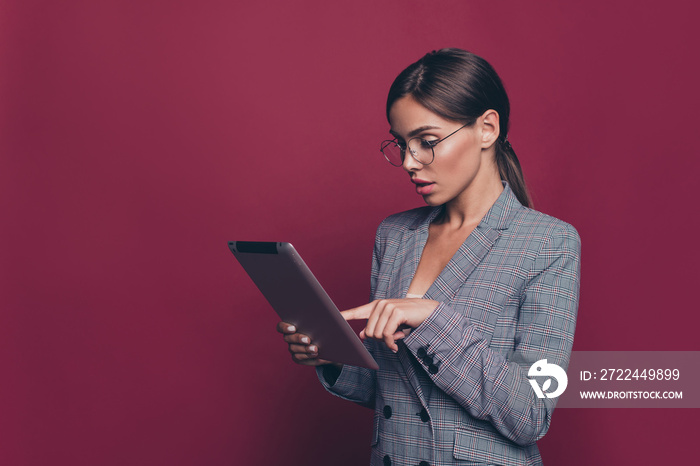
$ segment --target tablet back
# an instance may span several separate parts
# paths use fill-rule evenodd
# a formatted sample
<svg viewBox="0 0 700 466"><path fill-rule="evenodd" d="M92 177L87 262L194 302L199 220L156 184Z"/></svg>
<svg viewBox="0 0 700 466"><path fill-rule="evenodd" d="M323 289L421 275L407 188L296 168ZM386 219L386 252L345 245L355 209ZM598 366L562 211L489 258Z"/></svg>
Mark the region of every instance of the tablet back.
<svg viewBox="0 0 700 466"><path fill-rule="evenodd" d="M291 244L283 242L260 242L230 241L229 247L233 254L279 316L281 320L295 325L301 333L309 335L319 349L319 358L346 364L377 369L377 364L349 325L342 316L333 302Z"/></svg>

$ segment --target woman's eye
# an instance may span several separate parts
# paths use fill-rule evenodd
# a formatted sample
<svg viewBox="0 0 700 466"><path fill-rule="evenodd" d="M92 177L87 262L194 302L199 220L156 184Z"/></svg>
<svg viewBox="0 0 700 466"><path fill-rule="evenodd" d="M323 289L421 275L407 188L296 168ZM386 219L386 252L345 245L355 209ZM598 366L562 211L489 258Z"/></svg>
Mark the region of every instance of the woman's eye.
<svg viewBox="0 0 700 466"><path fill-rule="evenodd" d="M421 145L425 148L431 148L437 143L437 139L421 139Z"/></svg>

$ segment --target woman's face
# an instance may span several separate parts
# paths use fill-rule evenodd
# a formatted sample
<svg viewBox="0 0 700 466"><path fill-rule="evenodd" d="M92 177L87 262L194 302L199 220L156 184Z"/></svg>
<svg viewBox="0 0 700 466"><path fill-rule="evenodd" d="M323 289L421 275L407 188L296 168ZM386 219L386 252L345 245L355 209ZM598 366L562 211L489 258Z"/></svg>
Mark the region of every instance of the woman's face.
<svg viewBox="0 0 700 466"><path fill-rule="evenodd" d="M435 158L431 164L424 165L415 160L407 151L402 166L408 173L412 182L416 184L416 192L422 196L428 205L437 206L462 197L467 198L469 192L477 190L483 179L487 175L488 167L493 168L493 159L488 159L489 152L481 149L493 145L484 143L484 121L482 116L472 125L463 128L434 147ZM414 137L420 137L427 140L436 140L444 138L461 127L461 123L445 119L423 106L410 96L406 96L395 101L389 113L391 127L390 131L404 148L408 140Z"/></svg>

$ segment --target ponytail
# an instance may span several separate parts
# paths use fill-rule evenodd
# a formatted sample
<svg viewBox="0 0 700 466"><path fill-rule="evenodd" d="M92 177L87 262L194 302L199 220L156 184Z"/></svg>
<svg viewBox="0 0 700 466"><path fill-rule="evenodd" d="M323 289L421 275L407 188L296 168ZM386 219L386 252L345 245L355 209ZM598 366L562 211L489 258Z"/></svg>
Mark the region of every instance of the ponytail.
<svg viewBox="0 0 700 466"><path fill-rule="evenodd" d="M501 179L505 180L508 184L520 203L526 207L532 207L532 202L528 191L525 182L521 166L510 142L506 138L499 138L496 147L496 161Z"/></svg>

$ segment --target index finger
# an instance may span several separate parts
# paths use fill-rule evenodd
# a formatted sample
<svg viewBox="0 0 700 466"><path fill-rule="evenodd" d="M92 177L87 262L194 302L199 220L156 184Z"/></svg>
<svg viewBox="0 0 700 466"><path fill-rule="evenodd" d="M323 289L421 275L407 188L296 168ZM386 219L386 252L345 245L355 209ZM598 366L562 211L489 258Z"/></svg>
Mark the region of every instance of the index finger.
<svg viewBox="0 0 700 466"><path fill-rule="evenodd" d="M279 322L276 328L278 332L285 334L291 334L296 332L297 331L296 327L292 324L291 324L284 322Z"/></svg>
<svg viewBox="0 0 700 466"><path fill-rule="evenodd" d="M343 311L341 311L341 315L345 318L346 322L348 320L367 319L370 315L374 306L374 302L371 302L364 305L358 307Z"/></svg>

